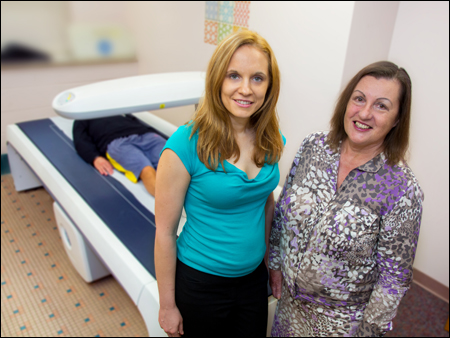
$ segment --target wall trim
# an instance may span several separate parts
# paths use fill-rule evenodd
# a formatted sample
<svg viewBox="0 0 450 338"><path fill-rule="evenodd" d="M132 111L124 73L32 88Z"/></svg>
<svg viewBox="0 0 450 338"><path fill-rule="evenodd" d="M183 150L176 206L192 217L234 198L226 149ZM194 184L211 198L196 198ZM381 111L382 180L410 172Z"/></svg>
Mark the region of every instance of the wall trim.
<svg viewBox="0 0 450 338"><path fill-rule="evenodd" d="M414 268L413 273L413 281L420 286L434 295L448 303L449 303L449 287L448 287L422 272Z"/></svg>

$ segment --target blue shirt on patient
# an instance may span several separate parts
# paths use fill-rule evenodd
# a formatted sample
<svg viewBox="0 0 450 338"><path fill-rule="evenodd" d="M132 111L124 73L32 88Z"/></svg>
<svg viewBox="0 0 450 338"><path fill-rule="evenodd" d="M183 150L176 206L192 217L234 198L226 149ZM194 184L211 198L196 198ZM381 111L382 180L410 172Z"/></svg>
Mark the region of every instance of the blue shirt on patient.
<svg viewBox="0 0 450 338"><path fill-rule="evenodd" d="M175 152L184 165L191 177L191 181L186 193L184 206L187 216L187 220L177 242L177 255L180 260L187 265L202 272L225 277L238 277L246 275L254 271L262 261L266 250L265 241L265 203L270 193L276 188L280 177L278 163L271 165L265 163L256 177L252 180L248 179L247 174L227 161L223 161L226 173L220 164L215 172L207 168L198 158L197 151L198 132L189 140L193 126L183 125L169 139L161 153L168 148Z"/></svg>

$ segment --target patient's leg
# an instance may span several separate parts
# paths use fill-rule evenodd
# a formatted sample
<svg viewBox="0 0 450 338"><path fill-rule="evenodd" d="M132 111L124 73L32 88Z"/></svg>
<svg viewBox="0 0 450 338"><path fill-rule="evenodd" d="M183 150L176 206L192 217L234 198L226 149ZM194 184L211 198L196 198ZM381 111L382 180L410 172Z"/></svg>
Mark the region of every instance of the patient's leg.
<svg viewBox="0 0 450 338"><path fill-rule="evenodd" d="M145 166L142 170L139 177L142 181L145 187L149 193L153 196L155 196L155 189L156 173L155 169L150 166Z"/></svg>

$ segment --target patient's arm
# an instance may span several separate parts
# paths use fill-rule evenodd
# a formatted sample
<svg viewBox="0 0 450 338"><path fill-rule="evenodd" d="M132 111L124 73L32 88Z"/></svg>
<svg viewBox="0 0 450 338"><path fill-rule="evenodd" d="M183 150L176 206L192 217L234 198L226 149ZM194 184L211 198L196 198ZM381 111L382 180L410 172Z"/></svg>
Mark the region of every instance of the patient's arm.
<svg viewBox="0 0 450 338"><path fill-rule="evenodd" d="M113 167L111 163L105 158L101 156L99 156L95 158L93 162L93 166L100 172L100 174L107 176L108 174L111 175L113 174Z"/></svg>
<svg viewBox="0 0 450 338"><path fill-rule="evenodd" d="M75 120L73 127L73 140L75 148L78 154L82 157L84 161L90 164L93 164L93 161L99 156L101 156L101 154L97 148L89 133L89 120Z"/></svg>
<svg viewBox="0 0 450 338"><path fill-rule="evenodd" d="M183 333L183 320L175 302L175 279L177 252L176 251L176 237L179 221L184 203L184 199L190 182L191 177L180 159L171 149L165 149L162 155L158 165L156 184L155 211L156 228L155 245L155 267L160 300L159 322L163 330L171 336L178 336Z"/></svg>

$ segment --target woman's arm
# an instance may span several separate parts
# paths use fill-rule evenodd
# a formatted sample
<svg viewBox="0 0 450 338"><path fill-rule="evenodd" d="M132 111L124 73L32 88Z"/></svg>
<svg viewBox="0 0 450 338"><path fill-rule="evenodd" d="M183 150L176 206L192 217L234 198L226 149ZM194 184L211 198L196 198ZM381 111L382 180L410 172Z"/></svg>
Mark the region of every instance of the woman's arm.
<svg viewBox="0 0 450 338"><path fill-rule="evenodd" d="M283 281L283 276L281 270L281 248L280 244L282 223L283 221L281 215L281 204L285 197L286 190L288 185L292 178L289 173L284 183L283 189L279 196L275 208L274 206L273 219L272 224L270 228L269 239L269 283L272 290L272 293L275 298L280 299L281 297L281 292Z"/></svg>
<svg viewBox="0 0 450 338"><path fill-rule="evenodd" d="M280 249L280 238L281 228L277 225L281 223L280 212L280 202L285 191L288 179L286 179L285 185L282 192L279 197L276 207L273 208L272 221L274 225L270 224L270 230L268 238L269 240L268 254L270 257L268 262L269 272L269 283L272 290L272 293L275 298L280 299L281 297L281 290L282 286L283 278L281 270L281 264L280 259L276 259L281 256ZM266 225L266 236L267 234L267 223Z"/></svg>
<svg viewBox="0 0 450 338"><path fill-rule="evenodd" d="M291 187L303 150L310 137L310 134L302 143L294 158L293 162L285 181L282 191L279 196L275 206L273 220L269 237L269 274L270 272L269 281L272 290L273 296L278 299L281 298L281 290L283 282L283 276L281 270L282 261L281 260L282 255L281 250L281 236L282 228L284 225L284 221L282 215L282 205L285 203L287 190Z"/></svg>
<svg viewBox="0 0 450 338"><path fill-rule="evenodd" d="M417 246L422 213L423 194L417 184L412 184L408 188L402 198L397 201L393 209L382 218L377 246L377 262L379 274L377 282L374 286L370 299L364 311L363 319L354 335L355 337L382 336L388 331L392 329L392 321L396 314L400 302L410 287L412 280L413 264Z"/></svg>
<svg viewBox="0 0 450 338"><path fill-rule="evenodd" d="M265 209L265 234L266 252L264 258L265 263L268 268L269 247L269 239L271 231L273 219L274 211L274 198L273 191L269 196L266 202Z"/></svg>
<svg viewBox="0 0 450 338"><path fill-rule="evenodd" d="M155 267L160 299L159 324L169 336L178 336L183 333L183 327L182 318L175 303L175 277L177 253L176 252L176 239L177 229L183 206L186 192L190 182L191 177L179 157L171 149L166 149L163 153L158 165L156 180L155 213L156 226L155 247Z"/></svg>

